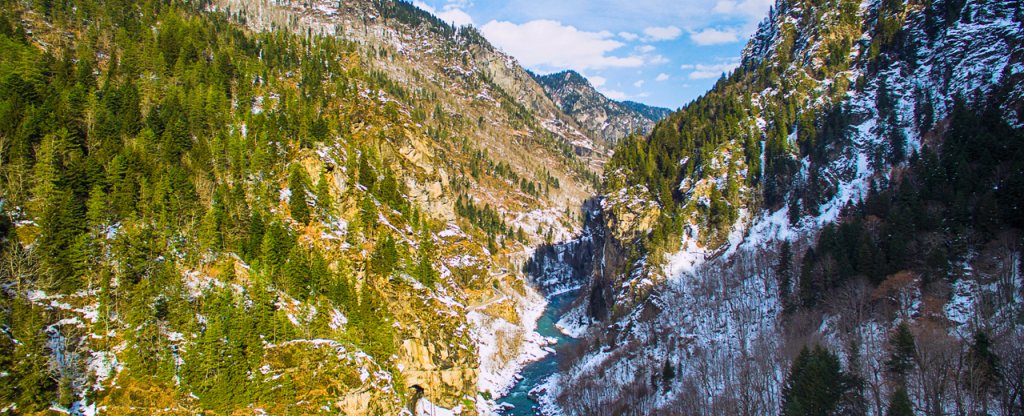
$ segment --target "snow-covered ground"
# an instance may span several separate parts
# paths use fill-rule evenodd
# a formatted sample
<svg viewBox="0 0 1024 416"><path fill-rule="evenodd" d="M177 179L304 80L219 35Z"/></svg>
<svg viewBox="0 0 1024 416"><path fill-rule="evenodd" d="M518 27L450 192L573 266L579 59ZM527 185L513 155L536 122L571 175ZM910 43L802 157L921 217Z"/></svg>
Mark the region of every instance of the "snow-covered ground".
<svg viewBox="0 0 1024 416"><path fill-rule="evenodd" d="M472 335L477 344L480 368L478 380L478 391L489 392L492 397L501 397L516 383L516 375L530 362L538 360L549 353L544 349L554 341L536 333L537 324L547 305L544 296L534 289L527 286L527 295L515 300L521 322L517 324L498 317L488 315L479 310L474 310L468 313L468 318L473 327Z"/></svg>

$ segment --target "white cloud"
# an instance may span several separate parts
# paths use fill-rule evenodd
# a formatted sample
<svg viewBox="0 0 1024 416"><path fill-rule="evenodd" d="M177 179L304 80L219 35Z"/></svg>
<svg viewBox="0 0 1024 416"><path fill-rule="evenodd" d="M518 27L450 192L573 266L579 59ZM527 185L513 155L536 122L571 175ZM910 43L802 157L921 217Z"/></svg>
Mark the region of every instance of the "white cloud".
<svg viewBox="0 0 1024 416"><path fill-rule="evenodd" d="M613 90L601 90L600 92L608 98L613 100L620 101L628 99L629 97L627 94L621 91Z"/></svg>
<svg viewBox="0 0 1024 416"><path fill-rule="evenodd" d="M680 28L673 26L667 26L663 27L648 27L643 31L646 36L646 39L650 41L667 41L676 39L682 35L682 31Z"/></svg>
<svg viewBox="0 0 1024 416"><path fill-rule="evenodd" d="M656 78L655 80L659 82L667 81L670 77L668 74L664 73L660 73Z"/></svg>
<svg viewBox="0 0 1024 416"><path fill-rule="evenodd" d="M656 50L656 47L655 47L651 45L641 45L636 48L639 52L644 53L650 53Z"/></svg>
<svg viewBox="0 0 1024 416"><path fill-rule="evenodd" d="M634 33L628 32L620 32L619 31L618 36L628 42L632 42L637 40L641 37L640 36Z"/></svg>
<svg viewBox="0 0 1024 416"><path fill-rule="evenodd" d="M660 55L655 55L648 58L648 63L652 65L660 65L665 64L669 62L669 59L664 56L659 54Z"/></svg>
<svg viewBox="0 0 1024 416"><path fill-rule="evenodd" d="M457 27L471 25L475 24L472 17L462 9L467 4L464 2L450 2L443 7L440 11L433 7L421 1L414 1L414 6L424 10Z"/></svg>
<svg viewBox="0 0 1024 416"><path fill-rule="evenodd" d="M524 66L537 70L550 70L573 69L579 71L612 67L625 68L641 67L645 60L639 56L612 56L608 54L626 45L613 39L614 35L610 32L588 32L551 20L534 20L521 24L517 24L505 21L491 21L480 28L485 37L506 52L517 58Z"/></svg>
<svg viewBox="0 0 1024 416"><path fill-rule="evenodd" d="M745 0L741 1L727 0L718 0L712 9L713 13L728 15L740 15L759 19L775 0Z"/></svg>
<svg viewBox="0 0 1024 416"><path fill-rule="evenodd" d="M727 29L721 30L713 28L709 28L698 31L694 31L690 33L691 40L698 45L703 46L738 42L740 40L738 32L734 29Z"/></svg>
<svg viewBox="0 0 1024 416"><path fill-rule="evenodd" d="M595 88L599 88L603 86L607 83L607 79L603 77L599 76L587 76L587 78L590 82Z"/></svg>
<svg viewBox="0 0 1024 416"><path fill-rule="evenodd" d="M638 88L642 88L646 82L645 80L639 80L633 83L634 87Z"/></svg>
<svg viewBox="0 0 1024 416"><path fill-rule="evenodd" d="M680 69L693 71L688 76L690 80L711 79L719 77L724 73L731 72L739 66L739 62L732 62L730 63L706 64L701 64L691 65L693 64L682 65Z"/></svg>
<svg viewBox="0 0 1024 416"><path fill-rule="evenodd" d="M695 65L691 64L684 64L680 66L680 69L685 70L691 70L695 68Z"/></svg>

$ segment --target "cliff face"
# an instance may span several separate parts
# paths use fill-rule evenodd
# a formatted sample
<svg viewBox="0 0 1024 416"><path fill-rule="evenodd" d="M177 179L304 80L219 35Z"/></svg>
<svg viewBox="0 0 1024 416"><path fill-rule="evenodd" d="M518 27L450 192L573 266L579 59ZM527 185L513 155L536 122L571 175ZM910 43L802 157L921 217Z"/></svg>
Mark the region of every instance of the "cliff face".
<svg viewBox="0 0 1024 416"><path fill-rule="evenodd" d="M632 134L643 135L649 134L655 123L670 114L671 110L653 107L633 102L617 102L609 99L595 89L588 80L578 73L572 70L535 77L549 97L567 114L573 118L583 129L610 147L619 140Z"/></svg>

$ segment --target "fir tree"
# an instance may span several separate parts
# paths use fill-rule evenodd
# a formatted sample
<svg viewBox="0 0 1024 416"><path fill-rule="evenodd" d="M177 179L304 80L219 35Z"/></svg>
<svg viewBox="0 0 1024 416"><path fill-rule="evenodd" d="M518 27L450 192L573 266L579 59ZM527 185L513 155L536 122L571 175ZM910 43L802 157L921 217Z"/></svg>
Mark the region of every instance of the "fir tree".
<svg viewBox="0 0 1024 416"><path fill-rule="evenodd" d="M901 322L897 327L895 332L891 335L889 341L891 353L890 357L886 363L887 370L896 380L901 385L905 385L907 374L910 370L914 368L915 363L916 351L915 340L910 330L909 325L905 322Z"/></svg>
<svg viewBox="0 0 1024 416"><path fill-rule="evenodd" d="M812 349L804 348L795 360L783 390L783 405L782 416L829 416L836 410L841 400L848 390L845 374L841 370L838 358L833 354L819 345Z"/></svg>
<svg viewBox="0 0 1024 416"><path fill-rule="evenodd" d="M426 228L421 232L420 239L420 244L418 252L418 262L417 262L414 275L421 283L428 287L433 288L437 278L437 272L433 269L434 257L434 245L431 234Z"/></svg>
<svg viewBox="0 0 1024 416"><path fill-rule="evenodd" d="M888 409L886 413L887 416L914 416L913 407L905 387L900 386L893 395L890 401Z"/></svg>
<svg viewBox="0 0 1024 416"><path fill-rule="evenodd" d="M321 216L325 218L332 211L334 202L330 192L330 176L325 173L322 173L317 183L315 193L317 197L317 204Z"/></svg>
<svg viewBox="0 0 1024 416"><path fill-rule="evenodd" d="M289 208L293 219L301 224L307 224L310 219L310 215L306 187L306 176L304 171L300 165L293 165L289 178L289 189L291 193L289 200Z"/></svg>

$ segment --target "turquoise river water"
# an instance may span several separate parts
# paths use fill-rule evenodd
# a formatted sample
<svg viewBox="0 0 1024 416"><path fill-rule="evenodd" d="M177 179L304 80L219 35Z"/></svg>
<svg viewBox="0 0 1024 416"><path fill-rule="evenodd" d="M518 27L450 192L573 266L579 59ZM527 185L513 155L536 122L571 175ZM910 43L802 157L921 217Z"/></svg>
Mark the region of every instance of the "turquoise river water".
<svg viewBox="0 0 1024 416"><path fill-rule="evenodd" d="M537 404L530 396L530 391L540 384L557 370L561 351L573 343L574 339L563 334L556 328L555 324L569 305L575 299L576 291L550 297L547 307L537 324L537 332L544 336L556 339L557 343L551 347L557 351L527 365L520 374L522 378L514 386L507 395L498 399L496 403L510 405L501 411L501 415L514 416L540 415Z"/></svg>

